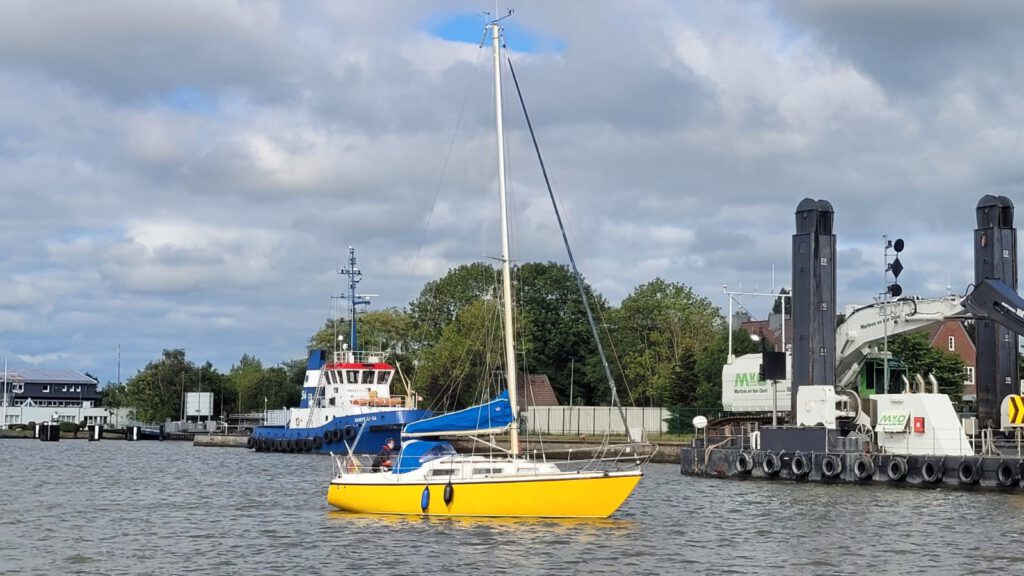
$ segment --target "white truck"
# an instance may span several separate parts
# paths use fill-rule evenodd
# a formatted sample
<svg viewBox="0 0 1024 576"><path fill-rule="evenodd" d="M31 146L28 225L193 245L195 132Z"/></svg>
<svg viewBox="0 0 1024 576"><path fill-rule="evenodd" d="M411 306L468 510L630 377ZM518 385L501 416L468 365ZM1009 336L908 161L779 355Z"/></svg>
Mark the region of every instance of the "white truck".
<svg viewBox="0 0 1024 576"><path fill-rule="evenodd" d="M930 326L964 311L960 298L949 296L929 299L907 298L884 304L874 304L852 309L836 330L836 391L856 389L861 399L883 390L883 354L877 350L886 335L890 336ZM762 357L760 353L737 356L723 367L722 380L722 404L726 412L745 414L755 413L788 412L790 407L791 384L788 378L775 382L776 402L772 401L772 383L759 378ZM890 382L897 381L906 372L897 360L890 359ZM787 376L791 370L792 362L791 353L787 351Z"/></svg>

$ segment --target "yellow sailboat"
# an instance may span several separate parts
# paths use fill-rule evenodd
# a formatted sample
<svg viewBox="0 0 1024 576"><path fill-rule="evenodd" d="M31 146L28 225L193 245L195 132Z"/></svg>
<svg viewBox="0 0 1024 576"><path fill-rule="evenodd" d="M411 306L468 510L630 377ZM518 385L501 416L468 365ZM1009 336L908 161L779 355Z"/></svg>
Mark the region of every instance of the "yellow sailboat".
<svg viewBox="0 0 1024 576"><path fill-rule="evenodd" d="M328 488L327 503L341 510L359 513L456 516L551 517L607 517L614 513L635 489L651 456L639 456L636 445L604 446L591 457L557 462L536 454L527 456L520 453L516 386L509 386L508 391L480 406L408 424L402 432L403 442L393 470L375 471L360 465L350 454L347 458L335 457L335 475ZM501 32L500 18L489 24L493 53L498 155L498 179L501 210L502 274L505 356L507 382L517 382L513 339L511 278L504 160L499 47ZM491 446L487 455L459 454L445 438L462 435ZM482 437L508 432L509 448L505 450ZM607 364L598 339L598 349L607 372ZM609 375L613 401L617 401L614 384ZM593 332L598 335L584 297Z"/></svg>

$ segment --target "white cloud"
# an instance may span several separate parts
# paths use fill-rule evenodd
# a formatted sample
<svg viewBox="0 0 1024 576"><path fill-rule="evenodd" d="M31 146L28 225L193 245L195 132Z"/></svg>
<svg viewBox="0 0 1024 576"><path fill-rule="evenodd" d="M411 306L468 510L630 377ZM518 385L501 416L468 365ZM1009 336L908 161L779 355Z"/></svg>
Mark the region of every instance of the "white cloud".
<svg viewBox="0 0 1024 576"><path fill-rule="evenodd" d="M123 344L126 375L173 346L226 368L245 351L274 362L301 355L306 338L324 321L348 245L356 245L375 306L404 305L449 268L498 254L489 57L474 44L444 41L427 33L431 22L480 9L472 2L287 3L267 2L112 2L89 6L42 1L5 3L0 9L0 229L0 327L7 356L74 365L112 380L114 347ZM582 272L613 304L653 276L687 283L722 306L721 284L770 287L773 265L778 285L787 285L793 212L803 197L828 198L836 209L841 302L865 302L878 290L881 234L906 238L906 291L928 295L970 280L973 207L983 193L1016 195L1024 182L1021 11L1012 5L930 8L930 3L708 2L684 4L651 0L641 7L528 2L517 10L517 24L563 41L561 53L519 53L509 37L517 68ZM518 254L521 260L565 259L511 85L507 85L506 111Z"/></svg>

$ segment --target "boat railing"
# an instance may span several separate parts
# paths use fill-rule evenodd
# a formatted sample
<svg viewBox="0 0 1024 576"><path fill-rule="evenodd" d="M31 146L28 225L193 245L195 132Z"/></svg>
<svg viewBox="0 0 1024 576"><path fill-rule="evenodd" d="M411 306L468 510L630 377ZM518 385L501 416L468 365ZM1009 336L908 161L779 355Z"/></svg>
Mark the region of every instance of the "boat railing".
<svg viewBox="0 0 1024 576"><path fill-rule="evenodd" d="M357 351L349 350L338 350L333 353L335 363L365 363L372 364L374 363L385 362L390 354L389 350L361 350Z"/></svg>

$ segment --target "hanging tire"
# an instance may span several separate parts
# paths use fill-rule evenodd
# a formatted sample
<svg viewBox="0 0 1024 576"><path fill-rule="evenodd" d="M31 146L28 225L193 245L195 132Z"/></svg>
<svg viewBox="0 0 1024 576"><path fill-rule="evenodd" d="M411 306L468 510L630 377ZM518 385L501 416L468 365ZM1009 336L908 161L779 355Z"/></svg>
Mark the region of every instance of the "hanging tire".
<svg viewBox="0 0 1024 576"><path fill-rule="evenodd" d="M927 483L933 484L941 481L943 477L943 468L940 463L934 460L928 459L922 464L921 473L922 479Z"/></svg>
<svg viewBox="0 0 1024 576"><path fill-rule="evenodd" d="M853 476L859 481L867 480L873 476L875 469L875 465L871 458L870 458L862 454L856 457L853 464Z"/></svg>
<svg viewBox="0 0 1024 576"><path fill-rule="evenodd" d="M331 442L334 443L338 442L341 438L342 434L340 429L336 428L328 432L331 436Z"/></svg>
<svg viewBox="0 0 1024 576"><path fill-rule="evenodd" d="M806 476L810 470L810 462L807 456L802 453L797 453L790 462L791 471L795 477L800 478Z"/></svg>
<svg viewBox="0 0 1024 576"><path fill-rule="evenodd" d="M346 426L343 430L343 436L346 441L352 441L356 436L356 429L352 426Z"/></svg>
<svg viewBox="0 0 1024 576"><path fill-rule="evenodd" d="M962 459L957 468L958 478L961 485L971 485L976 484L980 476L980 461L977 463L973 462L969 459Z"/></svg>
<svg viewBox="0 0 1024 576"><path fill-rule="evenodd" d="M323 445L323 436L317 435L312 438L313 450L319 450Z"/></svg>
<svg viewBox="0 0 1024 576"><path fill-rule="evenodd" d="M889 460L887 468L887 474L890 480L895 481L900 481L904 480L908 472L908 466L906 460L901 458L894 457Z"/></svg>
<svg viewBox="0 0 1024 576"><path fill-rule="evenodd" d="M302 439L303 451L309 453L313 448L313 439L309 437Z"/></svg>
<svg viewBox="0 0 1024 576"><path fill-rule="evenodd" d="M246 443L246 448L251 449L255 448L256 447L256 443L255 439L251 436L247 438Z"/></svg>
<svg viewBox="0 0 1024 576"><path fill-rule="evenodd" d="M1018 466L1011 463L1005 460L1002 460L996 470L996 477L1001 486L1009 488L1017 485L1020 479L1018 471Z"/></svg>
<svg viewBox="0 0 1024 576"><path fill-rule="evenodd" d="M778 456L771 452L767 452L762 461L762 471L768 476L773 476L778 473L781 467L781 464Z"/></svg>
<svg viewBox="0 0 1024 576"><path fill-rule="evenodd" d="M747 474L752 470L753 464L752 459L748 453L744 452L740 452L736 459L735 466L736 472L739 474Z"/></svg>
<svg viewBox="0 0 1024 576"><path fill-rule="evenodd" d="M823 458L822 465L822 473L825 478L833 479L840 475L842 471L842 461L836 454L828 454Z"/></svg>

